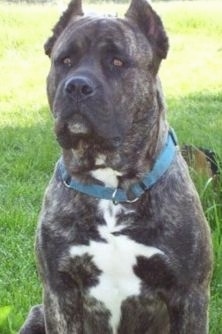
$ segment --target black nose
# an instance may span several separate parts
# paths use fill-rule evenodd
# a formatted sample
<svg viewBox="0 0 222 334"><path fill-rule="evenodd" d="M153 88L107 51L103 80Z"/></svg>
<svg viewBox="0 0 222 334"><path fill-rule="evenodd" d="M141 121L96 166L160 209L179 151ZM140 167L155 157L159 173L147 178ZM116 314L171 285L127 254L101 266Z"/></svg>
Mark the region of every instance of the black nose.
<svg viewBox="0 0 222 334"><path fill-rule="evenodd" d="M80 76L75 76L67 80L64 87L65 93L73 98L81 98L88 97L94 94L94 86L90 79L86 77Z"/></svg>

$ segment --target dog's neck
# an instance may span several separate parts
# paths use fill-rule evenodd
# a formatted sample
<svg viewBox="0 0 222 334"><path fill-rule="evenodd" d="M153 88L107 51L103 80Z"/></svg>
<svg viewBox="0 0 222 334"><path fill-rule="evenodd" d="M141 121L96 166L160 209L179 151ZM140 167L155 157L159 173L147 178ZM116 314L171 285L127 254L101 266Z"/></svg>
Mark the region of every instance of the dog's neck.
<svg viewBox="0 0 222 334"><path fill-rule="evenodd" d="M136 152L134 152L129 156L124 159L127 162L122 167L119 154L111 154L106 156L105 154L98 154L92 162L92 167L88 168L87 162L84 166L84 156L80 158L74 150L63 150L63 160L70 176L75 178L81 182L93 182L98 181L106 186L115 188L120 187L126 190L134 183L141 179L152 167L166 142L168 134L168 125L164 120L160 120L158 132L156 135L157 140L153 144L152 148L148 147L150 152L148 154L146 150L143 152L139 151L140 160L136 158ZM148 158L150 154L152 154L152 159ZM81 158L82 158L82 166L81 163Z"/></svg>
<svg viewBox="0 0 222 334"><path fill-rule="evenodd" d="M147 171L140 179L130 183L127 187L123 187L124 183L120 184L120 178L122 178L120 173L110 168L106 167L91 171L91 178L95 181L91 182L84 182L69 174L62 158L58 164L58 170L62 181L67 187L84 194L102 199L112 200L114 204L122 202L128 203L132 203L136 201L149 189L159 181L159 180L170 167L173 162L176 155L177 147L177 140L174 132L171 128L168 133L165 143L152 167L152 169ZM97 184L99 180L101 184Z"/></svg>

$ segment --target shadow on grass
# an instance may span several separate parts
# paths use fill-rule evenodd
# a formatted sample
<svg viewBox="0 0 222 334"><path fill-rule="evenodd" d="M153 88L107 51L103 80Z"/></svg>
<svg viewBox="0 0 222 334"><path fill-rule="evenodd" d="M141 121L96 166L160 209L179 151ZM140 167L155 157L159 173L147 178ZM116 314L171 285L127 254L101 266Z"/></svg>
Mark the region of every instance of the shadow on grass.
<svg viewBox="0 0 222 334"><path fill-rule="evenodd" d="M2 129L0 133L1 150L0 161L0 167L3 173L19 179L24 177L26 179L32 177L33 172L35 174L36 170L42 172L46 172L52 162L58 154L59 150L53 132L53 121L48 119L43 122L34 125L23 127L17 127L16 125L8 126Z"/></svg>
<svg viewBox="0 0 222 334"><path fill-rule="evenodd" d="M34 238L38 214L40 210L44 190L50 178L60 151L53 134L53 121L47 116L45 121L24 127L19 127L14 124L1 129L0 136L0 198L0 256L1 260L0 271L0 333L16 333L31 305L41 302L41 291L39 282L37 278L36 267L34 258ZM45 108L39 112L45 113Z"/></svg>

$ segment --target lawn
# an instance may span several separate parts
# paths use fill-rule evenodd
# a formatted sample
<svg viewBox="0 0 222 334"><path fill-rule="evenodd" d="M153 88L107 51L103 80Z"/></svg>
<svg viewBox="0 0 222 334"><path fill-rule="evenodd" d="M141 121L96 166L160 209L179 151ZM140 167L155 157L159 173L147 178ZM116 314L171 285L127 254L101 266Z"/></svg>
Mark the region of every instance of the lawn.
<svg viewBox="0 0 222 334"><path fill-rule="evenodd" d="M59 15L60 8L56 6L44 5L45 6L9 5L0 2L0 72L1 76L0 95L0 294L0 334L15 334L23 321L30 306L41 301L41 289L37 276L33 248L36 223L44 190L60 152L53 135L53 124L49 113L45 91L45 80L49 67L49 61L43 53L43 45L48 36L53 25ZM180 1L154 4L155 9L161 14L170 38L171 49L167 60L163 62L160 73L168 105L168 117L178 136L180 142L210 148L222 159L222 63L222 3L215 1L204 2ZM222 334L222 186L220 178L217 186L193 175L197 184L205 212L211 225L215 256L215 268L211 291L210 320L210 334ZM110 5L110 12L122 12L127 5ZM88 5L89 10L96 9L107 11L107 5Z"/></svg>

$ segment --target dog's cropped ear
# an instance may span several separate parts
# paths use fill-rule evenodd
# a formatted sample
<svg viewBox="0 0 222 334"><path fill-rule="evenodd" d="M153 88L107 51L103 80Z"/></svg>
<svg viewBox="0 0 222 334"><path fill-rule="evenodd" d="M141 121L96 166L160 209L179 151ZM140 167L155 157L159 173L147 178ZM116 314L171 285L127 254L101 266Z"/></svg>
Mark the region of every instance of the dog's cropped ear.
<svg viewBox="0 0 222 334"><path fill-rule="evenodd" d="M53 30L53 34L47 41L44 46L45 54L49 56L50 58L52 49L56 41L62 32L66 27L70 21L72 17L77 16L81 16L83 15L82 6L82 1L80 0L72 0L69 4L67 8L62 15L57 23L54 27Z"/></svg>
<svg viewBox="0 0 222 334"><path fill-rule="evenodd" d="M138 25L140 29L145 35L151 44L157 56L161 59L166 58L169 46L168 42L168 38L164 29L162 22L160 18L152 8L149 3L145 0L132 0L129 8L125 15L129 19L133 21Z"/></svg>

